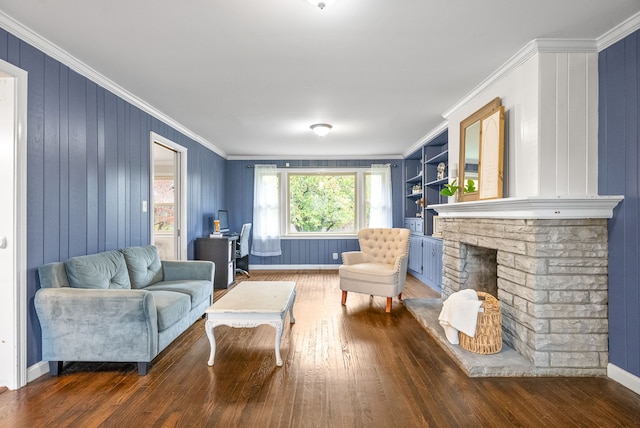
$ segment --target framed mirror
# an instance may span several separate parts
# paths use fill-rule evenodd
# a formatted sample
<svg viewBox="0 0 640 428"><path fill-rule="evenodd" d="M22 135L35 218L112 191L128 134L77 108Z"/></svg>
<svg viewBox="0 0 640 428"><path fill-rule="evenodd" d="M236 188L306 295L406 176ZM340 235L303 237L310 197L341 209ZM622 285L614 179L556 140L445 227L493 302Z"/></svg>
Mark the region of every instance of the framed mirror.
<svg viewBox="0 0 640 428"><path fill-rule="evenodd" d="M485 199L501 198L503 193L503 165L504 143L504 108L499 97L497 97L460 123L459 192L457 201L467 201Z"/></svg>

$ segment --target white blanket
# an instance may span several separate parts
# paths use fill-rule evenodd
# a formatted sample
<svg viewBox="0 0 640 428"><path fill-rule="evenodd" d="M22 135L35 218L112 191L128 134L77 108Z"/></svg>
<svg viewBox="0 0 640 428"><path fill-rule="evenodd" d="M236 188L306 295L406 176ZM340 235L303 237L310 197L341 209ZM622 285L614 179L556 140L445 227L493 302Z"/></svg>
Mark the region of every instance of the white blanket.
<svg viewBox="0 0 640 428"><path fill-rule="evenodd" d="M438 319L444 329L446 337L451 344L459 344L458 334L459 330L471 337L475 335L477 320L477 315L482 302L478 299L476 291L472 289L467 289L451 294L443 303L443 307Z"/></svg>

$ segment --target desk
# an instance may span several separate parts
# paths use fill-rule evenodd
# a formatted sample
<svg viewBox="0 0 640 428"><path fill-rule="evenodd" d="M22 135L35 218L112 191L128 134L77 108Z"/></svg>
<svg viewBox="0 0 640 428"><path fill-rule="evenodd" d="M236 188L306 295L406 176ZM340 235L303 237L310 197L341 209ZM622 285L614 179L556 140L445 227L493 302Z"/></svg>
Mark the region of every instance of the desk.
<svg viewBox="0 0 640 428"><path fill-rule="evenodd" d="M206 260L215 262L214 288L221 288L225 289L235 282L236 255L236 242L239 236L223 236L219 238L197 238L195 244L195 260Z"/></svg>

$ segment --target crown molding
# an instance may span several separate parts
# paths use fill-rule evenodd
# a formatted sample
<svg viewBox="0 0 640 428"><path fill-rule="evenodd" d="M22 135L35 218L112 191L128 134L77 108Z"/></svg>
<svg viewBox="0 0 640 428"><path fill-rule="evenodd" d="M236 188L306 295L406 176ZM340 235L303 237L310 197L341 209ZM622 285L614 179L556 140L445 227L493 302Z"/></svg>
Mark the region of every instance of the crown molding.
<svg viewBox="0 0 640 428"><path fill-rule="evenodd" d="M508 74L514 69L538 53L576 53L580 52L593 53L600 52L615 43L623 39L640 28L640 11L601 36L594 40L588 39L535 39L530 42L508 60L459 101L443 113L442 116L447 119L456 111L491 84Z"/></svg>
<svg viewBox="0 0 640 428"><path fill-rule="evenodd" d="M319 161L326 160L360 160L364 159L369 160L403 159L405 157L401 154L391 154L387 155L367 155L363 157L362 155L346 155L342 156L340 155L330 156L324 155L316 156L302 155L298 156L286 155L252 156L234 155L227 156L227 160L232 160L236 161L247 160L251 161L270 160L280 161L285 160L306 160L304 161L313 160Z"/></svg>
<svg viewBox="0 0 640 428"><path fill-rule="evenodd" d="M610 30L598 38L596 42L597 42L598 51L601 51L623 39L640 28L640 12L629 18L619 25Z"/></svg>
<svg viewBox="0 0 640 428"><path fill-rule="evenodd" d="M401 155L405 158L421 148L421 147L440 134L448 129L448 122L445 120L438 125L434 128L427 134L409 148Z"/></svg>
<svg viewBox="0 0 640 428"><path fill-rule="evenodd" d="M151 105L71 55L47 39L17 21L2 11L0 11L0 26L20 39L67 66L74 71L106 89L161 121L165 123L217 154L226 159L226 153L216 146Z"/></svg>
<svg viewBox="0 0 640 428"><path fill-rule="evenodd" d="M442 116L447 119L458 110L494 82L502 78L531 58L538 53L576 53L580 52L593 53L597 53L597 44L595 40L581 39L534 39L521 49L501 66L467 94L459 101L443 113Z"/></svg>

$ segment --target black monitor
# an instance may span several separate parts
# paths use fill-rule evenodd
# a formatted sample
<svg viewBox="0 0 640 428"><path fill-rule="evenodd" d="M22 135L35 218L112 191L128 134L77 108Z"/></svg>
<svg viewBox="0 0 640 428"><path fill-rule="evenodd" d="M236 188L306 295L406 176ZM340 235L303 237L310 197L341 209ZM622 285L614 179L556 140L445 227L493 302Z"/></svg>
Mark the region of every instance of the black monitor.
<svg viewBox="0 0 640 428"><path fill-rule="evenodd" d="M227 210L218 210L218 216L220 232L227 232L229 231L228 212Z"/></svg>

